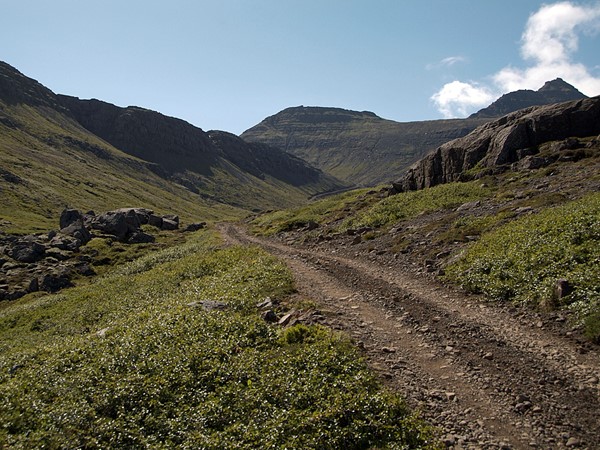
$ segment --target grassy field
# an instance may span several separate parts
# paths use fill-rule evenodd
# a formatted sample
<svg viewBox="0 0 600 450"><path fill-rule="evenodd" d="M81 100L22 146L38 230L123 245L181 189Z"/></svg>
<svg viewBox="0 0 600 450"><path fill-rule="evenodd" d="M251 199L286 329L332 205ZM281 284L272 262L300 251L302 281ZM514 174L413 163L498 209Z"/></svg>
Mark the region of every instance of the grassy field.
<svg viewBox="0 0 600 450"><path fill-rule="evenodd" d="M285 266L256 247L221 248L215 234L207 231L195 234L187 243L155 252L117 268L88 285L65 290L58 294L23 298L0 310L0 448L203 448L212 449L291 448L431 448L429 431L415 419L398 397L384 390L367 368L346 337L319 326L298 325L284 329L261 320L256 305L267 297L282 298L293 291L293 279Z"/></svg>

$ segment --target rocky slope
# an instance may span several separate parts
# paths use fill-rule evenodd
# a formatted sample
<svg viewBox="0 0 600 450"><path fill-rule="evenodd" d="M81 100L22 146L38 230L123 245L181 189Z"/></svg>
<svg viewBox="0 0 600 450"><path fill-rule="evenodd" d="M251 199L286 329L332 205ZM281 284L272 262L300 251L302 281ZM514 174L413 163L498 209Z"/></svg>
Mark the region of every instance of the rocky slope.
<svg viewBox="0 0 600 450"><path fill-rule="evenodd" d="M125 152L141 159L155 163L165 176L175 180L195 192L206 192L243 208L244 204L230 197L222 197L226 193L221 189L211 188L211 179L216 171L229 175L233 185L237 180L246 179L249 174L268 184L276 183L289 184L310 195L344 187L343 183L300 160L279 150L264 145L248 143L228 133L217 131L208 133L180 119L165 116L160 113L137 107L123 108L96 100L81 100L73 97L59 96L62 103L84 127Z"/></svg>
<svg viewBox="0 0 600 450"><path fill-rule="evenodd" d="M544 105L588 98L571 85L560 78L545 83L538 91L528 90L520 90L508 93L504 95L487 107L471 115L470 118L493 118L500 117L527 107Z"/></svg>
<svg viewBox="0 0 600 450"><path fill-rule="evenodd" d="M496 171L502 171L515 163L532 168L538 168L553 163L553 159L538 156L540 145L549 141L567 140L560 144L564 150L575 150L579 144L575 140L569 141L568 138L593 136L600 134L600 96L587 99L523 109L481 126L468 135L445 144L439 147L408 170L403 177L393 184L393 192L400 192L425 188L448 182L462 180ZM564 155L565 158L578 158L574 155Z"/></svg>
<svg viewBox="0 0 600 450"><path fill-rule="evenodd" d="M303 159L327 173L354 185L374 185L394 179L397 173L405 169L428 151L448 141L465 135L487 119L461 119L428 121L401 123L381 118L371 112L360 112L336 108L310 107L299 106L286 109L264 120L257 125L244 132L241 136L245 141L263 143L278 148Z"/></svg>

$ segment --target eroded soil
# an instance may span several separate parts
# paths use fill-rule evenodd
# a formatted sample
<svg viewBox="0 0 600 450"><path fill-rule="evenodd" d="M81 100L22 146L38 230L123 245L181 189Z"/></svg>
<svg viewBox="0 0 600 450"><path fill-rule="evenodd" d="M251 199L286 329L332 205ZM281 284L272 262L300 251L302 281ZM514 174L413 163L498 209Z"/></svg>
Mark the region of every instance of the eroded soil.
<svg viewBox="0 0 600 450"><path fill-rule="evenodd" d="M294 274L298 293L317 302L324 317L323 324L348 333L362 350L369 363L389 386L396 390L432 424L439 429L439 437L450 448L600 448L600 353L597 346L590 345L570 332L562 316L541 316L533 312L490 304L443 285L428 276L415 274L401 257L394 260L339 252L334 245L311 248L287 244L281 240L260 238L247 234L241 226L222 223L219 228L227 242L259 245L286 262Z"/></svg>

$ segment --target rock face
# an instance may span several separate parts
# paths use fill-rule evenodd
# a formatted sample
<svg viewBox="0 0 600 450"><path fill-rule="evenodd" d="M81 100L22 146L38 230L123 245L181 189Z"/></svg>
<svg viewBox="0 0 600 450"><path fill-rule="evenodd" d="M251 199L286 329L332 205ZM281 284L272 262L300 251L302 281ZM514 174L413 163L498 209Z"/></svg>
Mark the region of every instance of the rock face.
<svg viewBox="0 0 600 450"><path fill-rule="evenodd" d="M470 118L494 118L503 116L524 108L531 107L582 99L587 97L571 85L560 78L546 82L538 91L528 90L520 90L505 94L489 106L471 115Z"/></svg>
<svg viewBox="0 0 600 450"><path fill-rule="evenodd" d="M490 168L514 163L537 153L537 146L548 141L563 140L572 137L584 137L598 135L600 131L600 96L587 99L524 109L481 126L465 137L449 142L439 147L409 169L404 176L393 184L392 192L400 192L420 189L459 180L463 177L464 172L475 167Z"/></svg>

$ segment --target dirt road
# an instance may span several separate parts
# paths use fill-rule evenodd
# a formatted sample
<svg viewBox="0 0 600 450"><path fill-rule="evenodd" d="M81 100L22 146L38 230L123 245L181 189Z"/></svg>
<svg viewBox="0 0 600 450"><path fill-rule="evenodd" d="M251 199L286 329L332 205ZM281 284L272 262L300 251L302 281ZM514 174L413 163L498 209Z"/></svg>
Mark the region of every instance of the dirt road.
<svg viewBox="0 0 600 450"><path fill-rule="evenodd" d="M326 324L349 334L362 349L366 358L387 384L401 393L412 406L419 409L425 419L440 429L440 436L449 448L579 448L600 449L600 356L597 347L583 345L565 333L557 333L552 323L541 321L535 314L483 303L479 298L467 296L403 269L401 260L385 267L376 261L340 256L335 249L302 249L273 240L249 236L240 226L222 223L219 228L227 242L259 245L286 262L294 274L298 291L316 301L326 317ZM564 319L559 316L553 320L559 322Z"/></svg>

